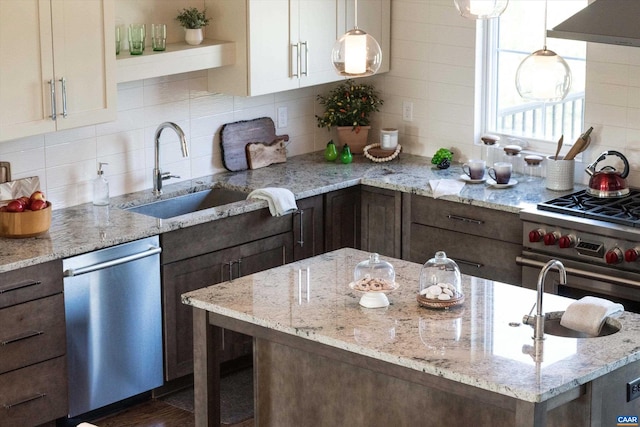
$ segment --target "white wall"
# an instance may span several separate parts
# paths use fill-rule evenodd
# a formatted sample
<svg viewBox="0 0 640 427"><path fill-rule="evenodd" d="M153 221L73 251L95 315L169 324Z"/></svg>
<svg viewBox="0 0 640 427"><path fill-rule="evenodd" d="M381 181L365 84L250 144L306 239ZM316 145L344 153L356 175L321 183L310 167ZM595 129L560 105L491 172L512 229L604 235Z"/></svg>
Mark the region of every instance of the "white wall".
<svg viewBox="0 0 640 427"><path fill-rule="evenodd" d="M162 134L161 167L186 179L222 171L217 130L225 123L265 116L274 118L278 106L288 106L289 126L276 132L290 135L289 156L322 149L333 135L317 127L314 115L316 93L326 93L327 87L310 88L252 98L240 98L206 92L206 72L198 72L124 84L118 87L118 118L116 122L0 143L0 160L11 162L14 178L38 175L48 196L57 208L91 201L91 181L98 161L108 162L106 174L111 183L111 195L152 188L153 135L157 125L166 120L176 121L185 131L189 140L191 157L182 159L177 141L169 130ZM479 133L474 106L476 89L475 48L476 33L475 22L459 17L451 0L392 0L392 72L369 79L381 90L385 104L373 123L373 136L382 127L397 127L401 131L400 141L406 152L430 156L440 147L451 147L461 154L461 159L480 155L479 146L474 143ZM615 149L624 153L633 165L629 184L640 188L640 48L590 44L588 48L586 100L586 125L595 127L592 143L584 158L587 163L605 149ZM402 101L413 102L413 122L402 121Z"/></svg>

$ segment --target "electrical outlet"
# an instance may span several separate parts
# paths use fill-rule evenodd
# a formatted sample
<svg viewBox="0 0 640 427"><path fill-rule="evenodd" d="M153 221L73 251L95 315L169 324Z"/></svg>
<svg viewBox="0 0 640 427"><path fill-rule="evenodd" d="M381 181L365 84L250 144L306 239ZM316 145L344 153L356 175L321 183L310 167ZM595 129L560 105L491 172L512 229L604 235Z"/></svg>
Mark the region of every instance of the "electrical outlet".
<svg viewBox="0 0 640 427"><path fill-rule="evenodd" d="M629 402L639 397L640 397L640 378L639 378L627 383L627 402Z"/></svg>
<svg viewBox="0 0 640 427"><path fill-rule="evenodd" d="M277 108L277 127L280 128L286 128L288 125L288 109L286 106L282 106Z"/></svg>
<svg viewBox="0 0 640 427"><path fill-rule="evenodd" d="M413 119L413 102L407 101L403 101L402 110L403 121L411 122Z"/></svg>

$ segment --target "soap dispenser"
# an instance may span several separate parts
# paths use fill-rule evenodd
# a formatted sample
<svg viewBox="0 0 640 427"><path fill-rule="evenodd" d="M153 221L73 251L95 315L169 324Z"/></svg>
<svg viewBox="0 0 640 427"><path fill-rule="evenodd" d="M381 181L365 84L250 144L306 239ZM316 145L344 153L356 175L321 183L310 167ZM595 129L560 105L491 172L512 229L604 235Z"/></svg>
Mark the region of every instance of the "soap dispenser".
<svg viewBox="0 0 640 427"><path fill-rule="evenodd" d="M99 166L97 172L97 176L93 183L93 204L99 206L104 206L109 204L109 185L107 180L104 176L103 166L109 164L107 163L99 162Z"/></svg>

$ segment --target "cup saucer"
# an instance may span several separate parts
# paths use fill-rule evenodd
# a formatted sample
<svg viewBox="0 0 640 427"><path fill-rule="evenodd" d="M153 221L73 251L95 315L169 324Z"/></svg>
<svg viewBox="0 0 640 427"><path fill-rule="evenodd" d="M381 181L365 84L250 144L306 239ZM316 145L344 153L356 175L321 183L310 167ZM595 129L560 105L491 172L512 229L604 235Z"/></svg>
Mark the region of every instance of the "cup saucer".
<svg viewBox="0 0 640 427"><path fill-rule="evenodd" d="M508 183L504 184L499 184L494 180L490 178L487 180L487 184L495 188L501 189L502 188L508 188L514 186L518 183L518 181L514 179L510 179Z"/></svg>
<svg viewBox="0 0 640 427"><path fill-rule="evenodd" d="M471 184L481 183L485 182L486 178L476 179L472 179L467 175L466 174L462 174L459 178L464 181Z"/></svg>

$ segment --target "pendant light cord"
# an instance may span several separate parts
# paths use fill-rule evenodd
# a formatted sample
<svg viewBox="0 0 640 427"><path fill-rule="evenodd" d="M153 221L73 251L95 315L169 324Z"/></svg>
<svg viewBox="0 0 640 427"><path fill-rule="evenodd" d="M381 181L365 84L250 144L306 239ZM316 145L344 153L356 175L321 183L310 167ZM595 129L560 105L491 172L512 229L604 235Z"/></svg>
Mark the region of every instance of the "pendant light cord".
<svg viewBox="0 0 640 427"><path fill-rule="evenodd" d="M355 6L354 15L354 28L357 29L358 29L358 0L354 0L354 8Z"/></svg>
<svg viewBox="0 0 640 427"><path fill-rule="evenodd" d="M547 19L548 11L547 13L548 4L548 0L545 0L544 19L543 38L543 51L547 51L547 44L546 46L547 38Z"/></svg>

